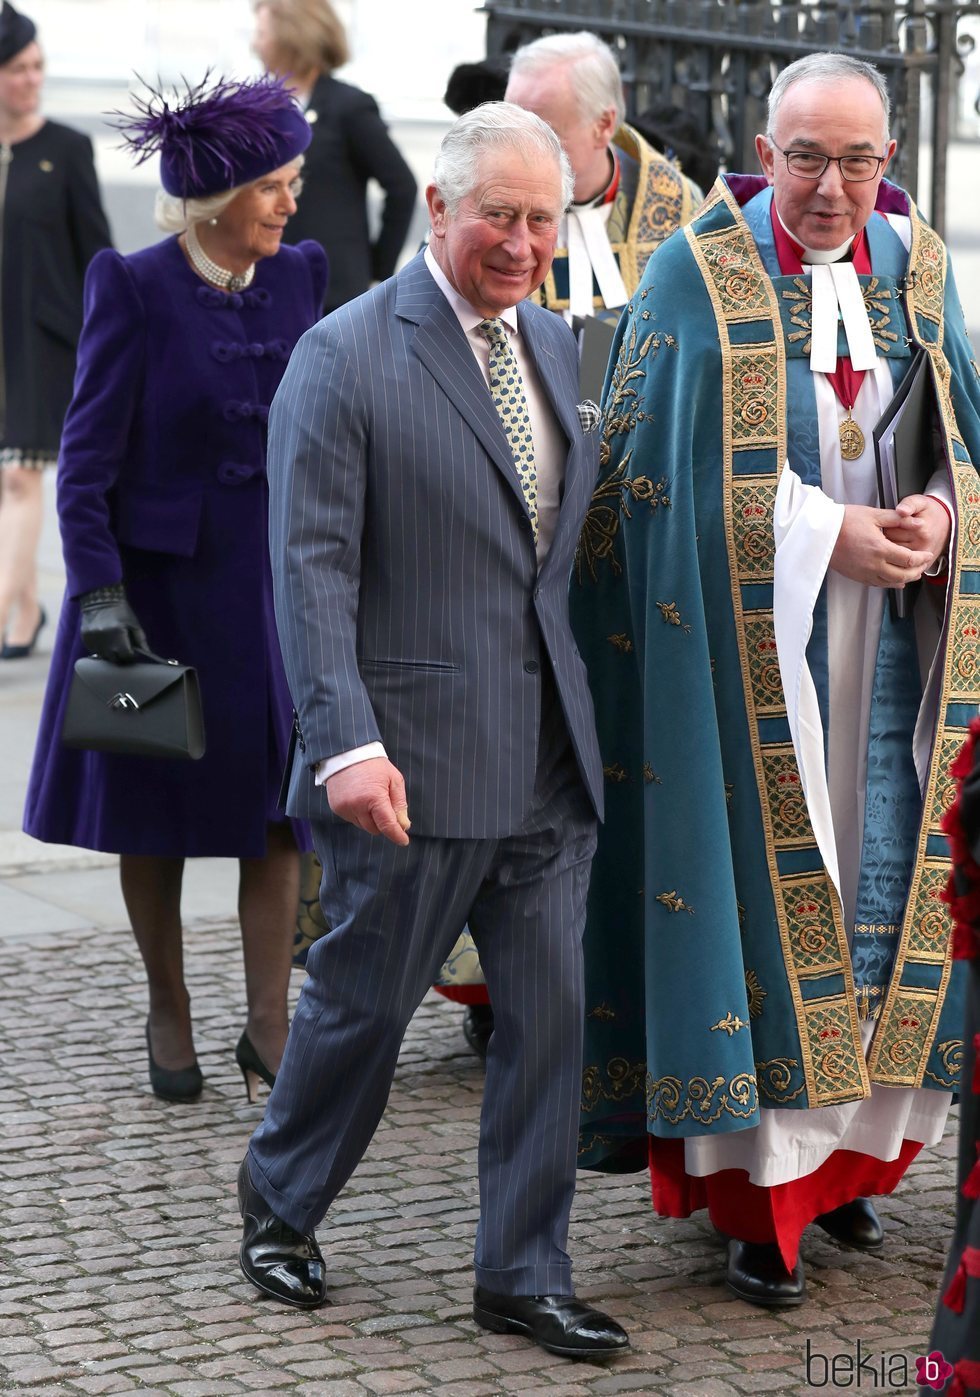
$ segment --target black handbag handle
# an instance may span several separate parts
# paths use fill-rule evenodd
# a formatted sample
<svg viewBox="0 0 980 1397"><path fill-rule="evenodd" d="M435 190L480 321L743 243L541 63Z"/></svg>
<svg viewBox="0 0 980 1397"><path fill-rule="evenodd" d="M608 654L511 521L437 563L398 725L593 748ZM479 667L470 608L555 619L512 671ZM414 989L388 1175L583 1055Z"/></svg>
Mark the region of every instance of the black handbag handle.
<svg viewBox="0 0 980 1397"><path fill-rule="evenodd" d="M133 647L133 654L154 663L175 667L182 663L177 660L162 657L149 650L138 647Z"/></svg>

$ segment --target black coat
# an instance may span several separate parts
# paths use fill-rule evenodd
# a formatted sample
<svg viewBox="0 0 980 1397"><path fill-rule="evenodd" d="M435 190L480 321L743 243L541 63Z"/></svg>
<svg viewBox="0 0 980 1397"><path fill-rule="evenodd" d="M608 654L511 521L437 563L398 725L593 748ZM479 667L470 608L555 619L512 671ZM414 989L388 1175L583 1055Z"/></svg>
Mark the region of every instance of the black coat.
<svg viewBox="0 0 980 1397"><path fill-rule="evenodd" d="M64 415L72 394L75 354L82 321L82 295L85 270L94 254L112 242L101 202L89 137L48 120L35 135L10 146L5 185L0 166L0 251L2 258L0 333L0 446L39 452L57 452Z"/></svg>
<svg viewBox="0 0 980 1397"><path fill-rule="evenodd" d="M372 282L392 276L409 229L415 205L416 183L411 171L389 135L374 98L359 89L328 76L320 76L314 87L306 110L314 132L303 170L303 188L296 213L287 224L286 240L293 244L311 238L323 245L329 260L329 279L324 311L332 310L366 291ZM372 242L369 231L366 190L369 179L375 179L385 193L379 236Z"/></svg>

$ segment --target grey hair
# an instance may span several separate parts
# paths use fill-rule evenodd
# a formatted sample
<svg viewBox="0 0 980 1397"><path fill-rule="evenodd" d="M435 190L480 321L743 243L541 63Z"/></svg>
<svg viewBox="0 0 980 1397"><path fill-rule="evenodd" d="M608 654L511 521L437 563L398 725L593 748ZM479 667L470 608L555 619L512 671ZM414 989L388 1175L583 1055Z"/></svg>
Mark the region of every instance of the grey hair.
<svg viewBox="0 0 980 1397"><path fill-rule="evenodd" d="M206 198L192 198L185 200L169 194L161 189L157 192L154 211L154 219L157 227L168 233L180 233L186 231L189 226L215 218L230 204L244 185Z"/></svg>
<svg viewBox="0 0 980 1397"><path fill-rule="evenodd" d="M561 66L573 68L573 87L581 115L587 120L599 119L608 108L615 108L617 127L625 120L625 101L619 68L613 50L590 31L577 31L572 33L544 36L518 48L514 54L510 70L512 76L543 72Z"/></svg>
<svg viewBox="0 0 980 1397"><path fill-rule="evenodd" d="M446 133L435 160L433 181L451 216L455 216L461 202L474 188L479 175L479 160L486 152L503 149L517 152L527 159L542 155L553 158L561 175L562 207L566 209L572 198L574 179L570 164L559 139L549 125L532 112L508 102L487 102L476 107L456 120Z"/></svg>
<svg viewBox="0 0 980 1397"><path fill-rule="evenodd" d="M885 143L889 138L890 100L887 86L880 71L871 64L842 53L831 52L806 55L790 64L777 75L768 97L766 138L772 140L781 101L790 87L800 81L831 83L842 79L861 78L869 82L878 94L883 110Z"/></svg>
<svg viewBox="0 0 980 1397"><path fill-rule="evenodd" d="M178 234L186 231L189 226L217 218L243 189L259 181L249 181L248 183L207 197L184 199L169 194L161 189L157 191L154 210L154 220L157 226L165 232ZM301 154L284 164L290 165L295 164L298 170L302 168L306 156Z"/></svg>

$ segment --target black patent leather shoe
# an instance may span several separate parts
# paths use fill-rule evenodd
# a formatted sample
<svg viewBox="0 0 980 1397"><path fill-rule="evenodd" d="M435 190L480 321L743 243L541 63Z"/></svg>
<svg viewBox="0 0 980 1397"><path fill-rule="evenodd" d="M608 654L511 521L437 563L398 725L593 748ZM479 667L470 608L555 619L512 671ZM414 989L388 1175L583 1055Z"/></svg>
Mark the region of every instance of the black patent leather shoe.
<svg viewBox="0 0 980 1397"><path fill-rule="evenodd" d="M240 1166L237 1186L239 1207L244 1226L239 1258L241 1271L256 1288L282 1302L303 1309L313 1309L328 1303L324 1261L314 1236L297 1232L276 1215L251 1183L246 1158Z"/></svg>
<svg viewBox="0 0 980 1397"><path fill-rule="evenodd" d="M802 1261L798 1258L793 1272L787 1271L777 1244L755 1244L732 1238L728 1242L728 1255L726 1281L729 1288L737 1297L755 1305L774 1308L800 1305L807 1296Z"/></svg>
<svg viewBox="0 0 980 1397"><path fill-rule="evenodd" d="M574 1296L513 1296L496 1293L477 1285L474 1289L474 1321L491 1332L524 1334L546 1350L562 1357L585 1359L610 1357L629 1349L629 1338L624 1329L608 1316L576 1300Z"/></svg>
<svg viewBox="0 0 980 1397"><path fill-rule="evenodd" d="M814 1218L815 1224L840 1243L864 1250L874 1250L880 1248L884 1241L884 1230L870 1199L859 1197L847 1204Z"/></svg>
<svg viewBox="0 0 980 1397"><path fill-rule="evenodd" d="M491 1004L471 1004L466 1007L463 1020L463 1033L467 1043L476 1055L486 1061L489 1042L494 1029L494 1014Z"/></svg>

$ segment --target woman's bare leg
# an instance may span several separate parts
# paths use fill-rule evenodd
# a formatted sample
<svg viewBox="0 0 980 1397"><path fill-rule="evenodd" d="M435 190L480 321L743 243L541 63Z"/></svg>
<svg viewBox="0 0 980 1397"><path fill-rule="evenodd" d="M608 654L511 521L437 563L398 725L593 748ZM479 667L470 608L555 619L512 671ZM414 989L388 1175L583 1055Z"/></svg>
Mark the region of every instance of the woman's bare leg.
<svg viewBox="0 0 980 1397"><path fill-rule="evenodd" d="M0 499L0 635L4 635L9 644L28 644L36 631L40 615L37 593L36 561L43 515L43 475L41 471L8 466L3 469Z"/></svg>

